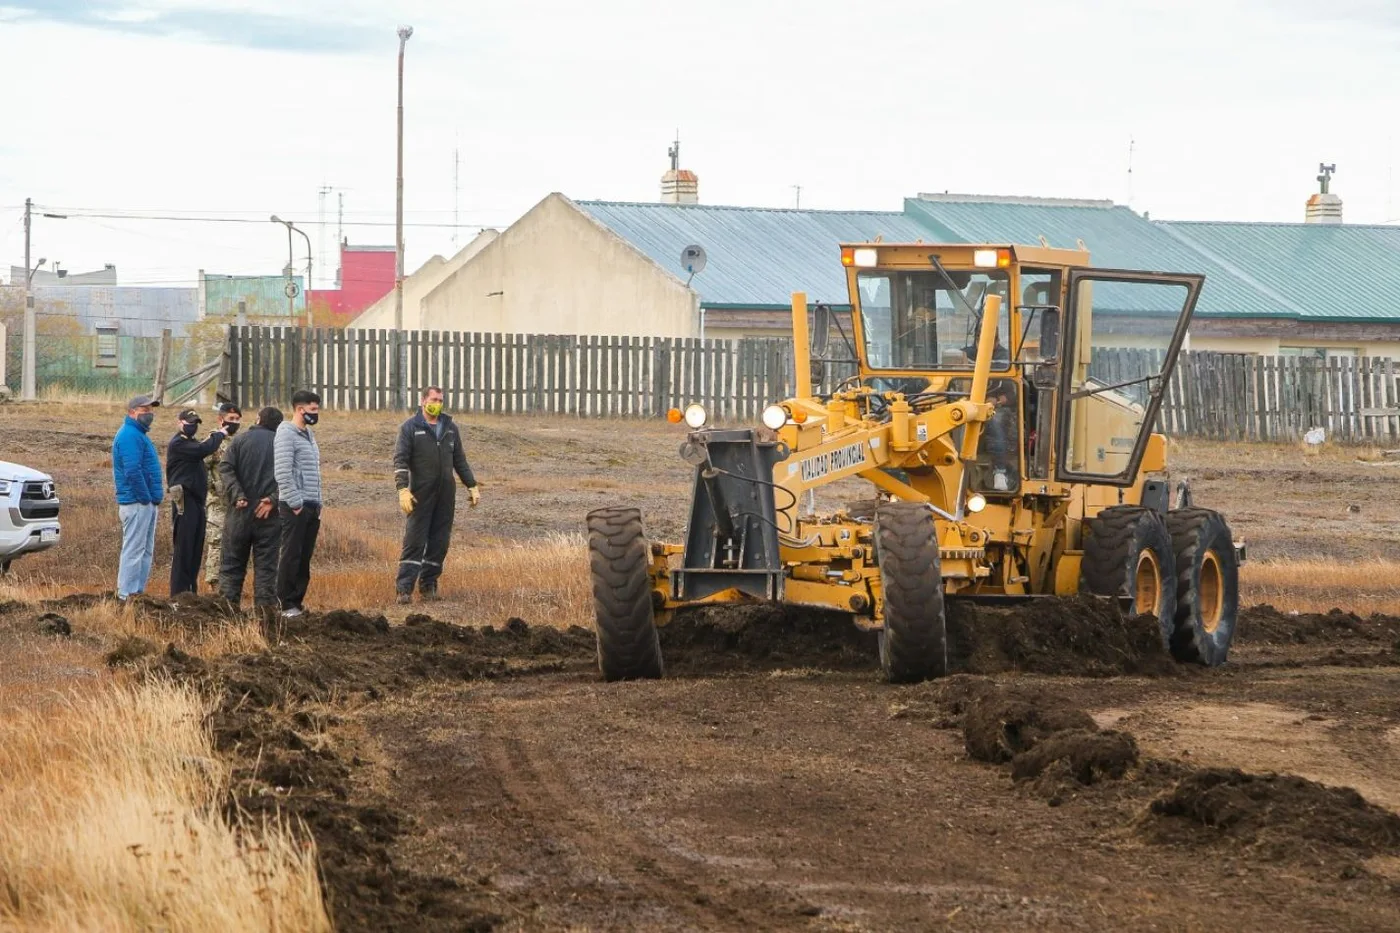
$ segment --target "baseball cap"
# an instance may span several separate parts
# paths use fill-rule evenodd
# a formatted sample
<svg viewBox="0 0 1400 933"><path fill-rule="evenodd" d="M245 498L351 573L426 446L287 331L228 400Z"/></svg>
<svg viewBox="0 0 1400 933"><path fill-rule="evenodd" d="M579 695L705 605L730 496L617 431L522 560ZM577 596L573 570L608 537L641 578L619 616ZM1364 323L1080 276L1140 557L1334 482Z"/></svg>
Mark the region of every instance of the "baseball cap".
<svg viewBox="0 0 1400 933"><path fill-rule="evenodd" d="M159 407L161 403L148 395L137 395L130 399L127 406L128 410L143 407Z"/></svg>
<svg viewBox="0 0 1400 933"><path fill-rule="evenodd" d="M228 414L232 413L242 415L241 409L236 404L229 402L225 402L217 405L215 410L220 414Z"/></svg>
<svg viewBox="0 0 1400 933"><path fill-rule="evenodd" d="M195 409L184 409L179 414L179 420L188 423L198 423L203 421Z"/></svg>

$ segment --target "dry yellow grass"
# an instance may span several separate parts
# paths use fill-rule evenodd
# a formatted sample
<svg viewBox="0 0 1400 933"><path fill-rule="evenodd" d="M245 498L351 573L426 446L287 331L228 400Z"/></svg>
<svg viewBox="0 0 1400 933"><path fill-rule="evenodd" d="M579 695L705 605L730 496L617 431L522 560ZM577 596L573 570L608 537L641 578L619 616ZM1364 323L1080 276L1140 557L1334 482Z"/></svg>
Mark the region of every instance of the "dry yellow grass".
<svg viewBox="0 0 1400 933"><path fill-rule="evenodd" d="M113 641L128 637L137 637L161 644L172 643L182 650L203 657L212 658L231 653L243 653L265 649L267 644L260 627L253 618L234 618L201 625L175 624L112 599L104 599L88 607L62 610L73 629L84 636ZM58 598L73 591L71 587L64 586L47 579L31 579L21 583L0 583L0 602L11 600L26 602Z"/></svg>
<svg viewBox="0 0 1400 933"><path fill-rule="evenodd" d="M573 625L592 626L592 606L586 547L582 536L557 535L528 541L477 542L482 546L453 551L440 591L445 601L430 610L439 617L469 624L500 624L512 617L563 628ZM398 555L398 541L366 539L361 546L375 553L366 559L329 559L315 565L307 604L314 607L388 608L394 601L394 576Z"/></svg>
<svg viewBox="0 0 1400 933"><path fill-rule="evenodd" d="M1324 612L1338 607L1364 615L1375 613L1400 615L1400 561L1377 559L1350 562L1332 559L1300 559L1257 562L1248 560L1241 568L1241 601L1244 605L1267 603L1285 611Z"/></svg>
<svg viewBox="0 0 1400 933"><path fill-rule="evenodd" d="M205 702L190 688L159 681L30 696L30 702L0 715L0 928L27 931L209 931L328 930L330 926L321 898L314 849L303 836L282 825L229 826L218 812L228 773L216 757L204 727Z"/></svg>

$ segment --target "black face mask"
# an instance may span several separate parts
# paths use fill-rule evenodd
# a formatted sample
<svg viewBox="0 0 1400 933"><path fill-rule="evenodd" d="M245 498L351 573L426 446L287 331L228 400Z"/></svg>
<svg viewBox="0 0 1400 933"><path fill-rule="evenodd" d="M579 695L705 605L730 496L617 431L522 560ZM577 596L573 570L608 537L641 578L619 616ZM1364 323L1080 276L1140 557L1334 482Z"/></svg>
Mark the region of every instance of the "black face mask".
<svg viewBox="0 0 1400 933"><path fill-rule="evenodd" d="M239 427L239 422L229 422L224 425L227 435L231 436L236 433Z"/></svg>
<svg viewBox="0 0 1400 933"><path fill-rule="evenodd" d="M181 423L181 431L185 437L193 437L197 432L199 427L197 423L195 424Z"/></svg>
<svg viewBox="0 0 1400 933"><path fill-rule="evenodd" d="M303 412L304 424L309 427L315 425L318 421L319 417L319 413L309 412Z"/></svg>
<svg viewBox="0 0 1400 933"><path fill-rule="evenodd" d="M149 427L154 421L154 412L145 412L137 415L136 419L138 423L145 427Z"/></svg>

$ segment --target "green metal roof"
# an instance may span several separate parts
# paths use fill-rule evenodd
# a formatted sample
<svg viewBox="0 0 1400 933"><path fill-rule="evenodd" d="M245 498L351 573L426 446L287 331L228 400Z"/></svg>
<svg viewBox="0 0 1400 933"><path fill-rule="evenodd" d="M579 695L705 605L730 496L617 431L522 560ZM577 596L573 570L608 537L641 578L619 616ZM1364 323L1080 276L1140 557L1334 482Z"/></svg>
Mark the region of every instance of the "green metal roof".
<svg viewBox="0 0 1400 933"><path fill-rule="evenodd" d="M927 223L936 239L960 242L1005 242L1035 245L1043 238L1053 247L1074 248L1082 241L1096 267L1204 274L1207 279L1197 305L1197 315L1238 317L1243 316L1295 318L1304 314L1283 296L1247 279L1240 271L1212 258L1157 224L1124 207L1105 201L986 197L951 195L922 195L905 200L905 212Z"/></svg>
<svg viewBox="0 0 1400 933"><path fill-rule="evenodd" d="M575 201L576 206L683 281L687 277L679 262L683 248L696 243L706 249L707 265L690 283L706 308L788 308L793 291L804 291L809 299L844 306L849 302L845 271L840 262L839 243L882 239L892 242L934 241L929 230L916 219L895 211L837 211L589 201Z"/></svg>
<svg viewBox="0 0 1400 933"><path fill-rule="evenodd" d="M708 265L691 283L706 308L787 308L792 291L806 291L808 298L843 306L847 301L845 273L839 262L838 244L883 239L889 242L1041 243L1063 248L1087 247L1094 267L1202 273L1207 279L1196 309L1200 316L1269 318L1324 322L1400 322L1400 226L1154 221L1107 201L922 194L905 200L903 211L827 211L577 200L577 207L684 282L680 251L693 243L706 248ZM1126 306L1121 310L1151 313L1162 309ZM1095 298L1112 298L1107 289Z"/></svg>
<svg viewBox="0 0 1400 933"><path fill-rule="evenodd" d="M1238 269L1261 286L1286 297L1305 321L1400 323L1400 227L1339 224L1194 222L1153 222L1158 226L1207 257Z"/></svg>

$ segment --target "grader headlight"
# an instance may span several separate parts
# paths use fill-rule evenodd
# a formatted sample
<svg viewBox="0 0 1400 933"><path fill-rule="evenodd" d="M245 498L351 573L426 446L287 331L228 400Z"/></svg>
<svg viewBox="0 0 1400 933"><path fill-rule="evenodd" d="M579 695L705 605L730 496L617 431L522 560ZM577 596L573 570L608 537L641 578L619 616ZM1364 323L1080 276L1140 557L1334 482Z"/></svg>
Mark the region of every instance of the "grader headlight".
<svg viewBox="0 0 1400 933"><path fill-rule="evenodd" d="M697 403L693 403L686 408L684 414L684 419L687 425L693 429L698 429L704 426L707 420L707 413L704 407Z"/></svg>
<svg viewBox="0 0 1400 933"><path fill-rule="evenodd" d="M984 496L978 493L973 493L966 501L966 507L968 512L973 513L978 513L984 510L987 504L987 501Z"/></svg>
<svg viewBox="0 0 1400 933"><path fill-rule="evenodd" d="M783 406L774 404L767 407L762 413L761 419L764 426L772 430L776 431L780 429L787 423L788 417L788 412Z"/></svg>

